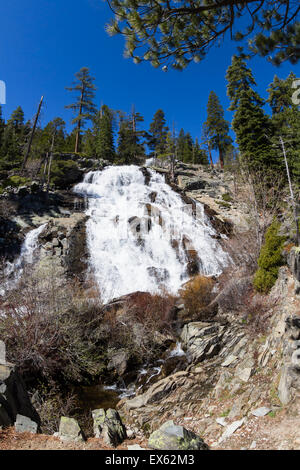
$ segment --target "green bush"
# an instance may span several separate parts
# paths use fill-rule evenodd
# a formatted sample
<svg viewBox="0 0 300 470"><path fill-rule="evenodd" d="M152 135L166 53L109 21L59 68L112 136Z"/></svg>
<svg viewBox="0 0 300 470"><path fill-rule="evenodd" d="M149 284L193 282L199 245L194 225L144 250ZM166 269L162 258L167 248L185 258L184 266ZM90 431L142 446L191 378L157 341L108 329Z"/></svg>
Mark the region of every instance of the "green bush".
<svg viewBox="0 0 300 470"><path fill-rule="evenodd" d="M275 219L266 232L265 242L261 249L260 255L258 259L258 265L259 267L255 274L253 284L256 290L262 293L268 293L275 283L277 279L279 267L282 265L283 258L282 257L282 251L285 237L278 235L280 224Z"/></svg>
<svg viewBox="0 0 300 470"><path fill-rule="evenodd" d="M24 185L29 184L31 180L29 178L18 176L20 175L12 175L14 176L10 176L6 181L6 186L10 186L17 187Z"/></svg>
<svg viewBox="0 0 300 470"><path fill-rule="evenodd" d="M222 199L226 202L232 202L233 200L229 193L226 193L222 195Z"/></svg>
<svg viewBox="0 0 300 470"><path fill-rule="evenodd" d="M221 207L227 208L231 208L231 204L226 202L216 200L215 202Z"/></svg>
<svg viewBox="0 0 300 470"><path fill-rule="evenodd" d="M79 170L78 166L75 161L69 160L54 160L52 164L51 171L51 181L56 187L61 188L66 188L80 181L83 173Z"/></svg>

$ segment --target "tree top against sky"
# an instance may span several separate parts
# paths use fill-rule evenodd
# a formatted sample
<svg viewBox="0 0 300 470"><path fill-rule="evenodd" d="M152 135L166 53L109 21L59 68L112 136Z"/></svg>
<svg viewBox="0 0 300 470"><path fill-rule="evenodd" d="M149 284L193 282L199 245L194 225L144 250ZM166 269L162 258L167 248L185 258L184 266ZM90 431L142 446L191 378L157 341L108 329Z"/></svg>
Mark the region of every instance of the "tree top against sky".
<svg viewBox="0 0 300 470"><path fill-rule="evenodd" d="M199 62L204 58L212 46L218 46L227 35L236 42L241 53L256 54L266 57L277 66L284 61L289 61L294 64L300 60L300 22L298 18L300 8L298 0L158 0L107 0L110 7L114 13L114 17L107 26L107 31L110 35L121 34L125 37L125 56L133 58L134 62L138 63L143 60L150 61L154 67L167 66L181 70L187 66L191 61Z"/></svg>

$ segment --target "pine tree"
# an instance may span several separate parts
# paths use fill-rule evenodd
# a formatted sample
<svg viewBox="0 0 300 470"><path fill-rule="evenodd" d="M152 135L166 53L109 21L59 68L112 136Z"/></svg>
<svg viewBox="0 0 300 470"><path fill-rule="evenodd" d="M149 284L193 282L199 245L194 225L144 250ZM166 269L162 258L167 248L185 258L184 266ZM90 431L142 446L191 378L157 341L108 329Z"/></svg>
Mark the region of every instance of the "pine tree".
<svg viewBox="0 0 300 470"><path fill-rule="evenodd" d="M0 159L2 156L2 151L3 137L5 129L5 122L2 116L2 108L0 105Z"/></svg>
<svg viewBox="0 0 300 470"><path fill-rule="evenodd" d="M272 110L272 120L274 132L273 137L273 141L275 145L278 145L281 136L286 143L287 155L288 164L294 180L300 182L300 111L298 106L292 102L292 98L293 90L292 85L296 77L292 72L286 79L279 79L275 74L273 81L267 90L269 94L267 101L270 105Z"/></svg>
<svg viewBox="0 0 300 470"><path fill-rule="evenodd" d="M127 116L120 112L120 119L118 137L118 149L117 147L118 162L122 164L133 164L140 163L138 162L145 157L145 152L144 145L140 141L141 136L144 132L139 131L137 127L138 123L143 121L143 117L134 111L128 116Z"/></svg>
<svg viewBox="0 0 300 470"><path fill-rule="evenodd" d="M212 156L212 150L210 140L209 130L207 125L208 124L204 123L202 128L201 137L201 143L204 150L209 157L209 159L211 167L214 167Z"/></svg>
<svg viewBox="0 0 300 470"><path fill-rule="evenodd" d="M227 147L232 143L232 138L228 135L229 131L229 123L225 120L224 115L224 111L217 96L214 91L211 91L209 97L207 105L207 119L205 124L207 131L207 136L209 140L210 146L211 149L218 150L219 154L219 160L221 168L225 167L224 166L224 156L226 152Z"/></svg>
<svg viewBox="0 0 300 470"><path fill-rule="evenodd" d="M47 151L49 150L52 144L52 140L53 138L53 150L56 152L62 152L64 148L65 143L65 139L66 129L65 131L66 124L64 120L58 117L56 117L46 125L43 131L44 136L47 143Z"/></svg>
<svg viewBox="0 0 300 470"><path fill-rule="evenodd" d="M97 157L113 162L115 157L114 138L113 126L114 120L113 112L105 104L101 108L100 112L97 116L97 121L98 131L96 135L95 149Z"/></svg>
<svg viewBox="0 0 300 470"><path fill-rule="evenodd" d="M183 129L181 128L178 135L177 142L177 155L179 160L182 161L183 161L184 156L185 144L185 133Z"/></svg>
<svg viewBox="0 0 300 470"><path fill-rule="evenodd" d="M299 47L300 41L299 2L287 0L262 0L258 2L254 0L186 0L176 1L162 0L158 1L138 0L110 0L110 6L115 15L107 26L107 32L111 35L120 34L125 40L125 55L132 58L135 63L139 63L144 60L149 61L155 68L166 63L176 69L184 69L191 61L200 62L214 45L219 47L225 37L238 41L253 53L270 58L276 63L280 63L286 59L295 64L300 58Z"/></svg>
<svg viewBox="0 0 300 470"><path fill-rule="evenodd" d="M265 294L269 292L277 280L279 268L283 261L282 254L283 244L285 240L285 237L279 235L280 223L276 220L274 220L267 230L265 237L265 242L261 249L260 255L258 259L258 269L255 274L253 282L254 287L259 291Z"/></svg>
<svg viewBox="0 0 300 470"><path fill-rule="evenodd" d="M20 105L12 114L5 127L3 133L1 153L4 159L9 162L18 164L19 163L23 153L27 135L28 135L30 128L30 124L28 123L24 124L24 113Z"/></svg>
<svg viewBox="0 0 300 470"><path fill-rule="evenodd" d="M67 109L71 109L76 114L71 123L76 125L76 135L75 146L74 150L78 154L80 143L81 129L83 128L87 120L92 120L96 112L96 109L93 100L94 100L96 87L93 83L95 77L91 77L89 69L84 67L79 70L75 75L75 81L71 87L66 87L66 89L70 91L74 91L78 93L77 97L76 102L66 106Z"/></svg>
<svg viewBox="0 0 300 470"><path fill-rule="evenodd" d="M148 146L150 150L154 151L156 155L164 154L166 150L166 139L168 130L169 130L166 124L165 116L163 110L159 109L155 114L152 121L150 125L149 131Z"/></svg>
<svg viewBox="0 0 300 470"><path fill-rule="evenodd" d="M207 165L209 164L207 152L202 148L201 148L197 138L196 137L195 142L193 148L193 163L198 164Z"/></svg>
<svg viewBox="0 0 300 470"><path fill-rule="evenodd" d="M194 148L193 140L189 132L185 134L183 149L183 158L182 158L184 163L192 163L193 161L193 146Z"/></svg>
<svg viewBox="0 0 300 470"><path fill-rule="evenodd" d="M82 145L83 149L83 153L88 156L91 157L96 155L96 137L94 131L90 129L87 129L84 134L83 137Z"/></svg>
<svg viewBox="0 0 300 470"><path fill-rule="evenodd" d="M272 136L272 124L270 119L264 112L262 107L265 101L251 88L256 85L254 78L251 71L241 57L233 56L232 63L227 71L226 77L228 84L227 89L227 93L231 101L230 110L235 111L232 126L235 133L242 160L247 164L249 168L255 168L255 166L275 166L279 164L278 160L269 140L268 136Z"/></svg>

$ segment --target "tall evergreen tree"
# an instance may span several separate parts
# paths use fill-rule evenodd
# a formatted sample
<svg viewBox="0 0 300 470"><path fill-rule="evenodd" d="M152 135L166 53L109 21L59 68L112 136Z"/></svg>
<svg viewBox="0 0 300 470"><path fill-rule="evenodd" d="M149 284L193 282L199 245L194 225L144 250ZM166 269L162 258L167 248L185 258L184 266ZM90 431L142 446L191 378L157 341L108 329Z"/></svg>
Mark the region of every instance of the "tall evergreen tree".
<svg viewBox="0 0 300 470"><path fill-rule="evenodd" d="M190 134L191 133L186 133L184 138L183 153L183 158L182 158L184 163L192 163L193 161L193 140Z"/></svg>
<svg viewBox="0 0 300 470"><path fill-rule="evenodd" d="M80 71L75 74L75 80L71 87L66 87L67 90L71 91L75 91L77 94L77 98L75 102L71 104L66 106L67 109L71 109L75 114L74 118L71 123L76 125L75 153L79 151L80 142L81 130L84 126L87 120L92 120L96 112L96 108L94 104L94 100L96 87L93 83L94 79L95 78L90 76L90 70L86 67L82 67Z"/></svg>
<svg viewBox="0 0 300 470"><path fill-rule="evenodd" d="M193 148L193 163L198 164L207 165L209 164L207 152L202 148L201 148L197 138L196 137L195 142Z"/></svg>
<svg viewBox="0 0 300 470"><path fill-rule="evenodd" d="M227 71L226 77L228 84L227 89L227 93L231 101L230 110L235 111L232 126L235 133L242 160L247 163L248 166L253 168L257 165L264 166L275 166L279 164L269 139L272 134L272 124L270 119L264 112L262 107L265 101L251 88L256 85L252 72L243 59L237 56L233 56L232 62Z"/></svg>
<svg viewBox="0 0 300 470"><path fill-rule="evenodd" d="M114 117L113 112L104 104L97 116L97 121L98 131L96 135L95 149L97 157L113 162L115 157L114 138L114 133L113 129Z"/></svg>
<svg viewBox="0 0 300 470"><path fill-rule="evenodd" d="M0 104L0 159L2 156L2 151L3 137L5 129L5 122L2 116L2 108Z"/></svg>
<svg viewBox="0 0 300 470"><path fill-rule="evenodd" d="M184 156L185 144L185 133L183 129L181 128L178 135L177 142L177 155L179 160L183 161Z"/></svg>
<svg viewBox="0 0 300 470"><path fill-rule="evenodd" d="M137 163L145 156L145 152L144 145L140 142L141 134L137 127L139 122L143 121L143 117L134 111L128 116L120 113L120 119L118 137L118 146L117 151L118 159L119 163L126 164L133 164Z"/></svg>
<svg viewBox="0 0 300 470"><path fill-rule="evenodd" d="M150 125L149 132L148 144L149 148L153 151L158 155L165 153L166 149L166 139L168 130L169 130L166 124L165 116L163 110L159 109L155 114L152 121Z"/></svg>
<svg viewBox="0 0 300 470"><path fill-rule="evenodd" d="M208 99L207 108L207 119L205 124L206 126L208 139L209 139L211 149L218 150L219 154L219 161L222 168L224 167L224 156L226 152L227 147L232 143L232 140L228 133L229 133L229 123L225 120L224 115L224 111L222 106L217 96L214 91L211 91Z"/></svg>
<svg viewBox="0 0 300 470"><path fill-rule="evenodd" d="M66 125L64 120L58 117L56 117L51 121L47 124L41 133L40 139L41 151L44 152L48 152L53 144L53 150L56 152L64 152L66 130L65 129ZM34 140L38 140L37 138Z"/></svg>
<svg viewBox="0 0 300 470"><path fill-rule="evenodd" d="M275 145L279 144L280 135L286 143L286 153L289 166L294 181L300 182L300 111L298 106L292 102L292 98L293 90L292 85L296 77L293 73L290 73L286 80L278 78L275 74L273 81L267 90L269 94L267 101L270 105L272 110L272 119L274 132L273 139Z"/></svg>
<svg viewBox="0 0 300 470"><path fill-rule="evenodd" d="M30 129L30 124L28 123L24 124L24 113L20 105L12 114L10 118L7 123L3 132L2 147L1 152L6 161L18 163L21 158L24 151L25 142Z"/></svg>
<svg viewBox="0 0 300 470"><path fill-rule="evenodd" d="M209 130L207 124L208 123L204 123L202 128L201 139L201 143L203 148L209 157L210 164L213 168L214 166L212 156L212 150L211 146Z"/></svg>

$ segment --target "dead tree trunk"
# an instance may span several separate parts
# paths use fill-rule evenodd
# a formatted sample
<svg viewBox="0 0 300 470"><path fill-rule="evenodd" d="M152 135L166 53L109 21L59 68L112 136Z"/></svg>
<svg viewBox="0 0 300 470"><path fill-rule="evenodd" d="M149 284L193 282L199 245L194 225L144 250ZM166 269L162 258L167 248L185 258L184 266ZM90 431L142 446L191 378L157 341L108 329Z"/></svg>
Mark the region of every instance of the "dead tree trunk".
<svg viewBox="0 0 300 470"><path fill-rule="evenodd" d="M31 134L29 140L28 146L25 154L22 166L22 171L25 169L30 152L33 139L37 124L43 101L43 97L44 98L42 95L39 105L38 110L35 117L34 123Z"/></svg>
<svg viewBox="0 0 300 470"><path fill-rule="evenodd" d="M284 142L281 136L280 137L280 142L282 149L285 163L287 176L288 180L291 198L293 209L294 220L296 227L296 243L299 247L300 242L299 229L298 215L297 206L294 195L291 181L288 163L286 153Z"/></svg>

